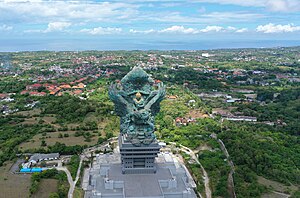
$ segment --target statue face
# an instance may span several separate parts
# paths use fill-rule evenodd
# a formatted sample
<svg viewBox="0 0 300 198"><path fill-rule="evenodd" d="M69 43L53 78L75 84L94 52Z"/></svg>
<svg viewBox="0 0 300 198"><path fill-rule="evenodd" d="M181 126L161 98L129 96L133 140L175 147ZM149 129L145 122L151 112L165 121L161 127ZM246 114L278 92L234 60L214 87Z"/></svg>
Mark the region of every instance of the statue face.
<svg viewBox="0 0 300 198"><path fill-rule="evenodd" d="M145 104L144 105L145 100L144 102L144 96L139 92L138 92L133 96L133 100L136 107L140 107L139 108L144 106Z"/></svg>
<svg viewBox="0 0 300 198"><path fill-rule="evenodd" d="M141 93L139 92L137 92L135 96L137 101L140 101L142 97Z"/></svg>

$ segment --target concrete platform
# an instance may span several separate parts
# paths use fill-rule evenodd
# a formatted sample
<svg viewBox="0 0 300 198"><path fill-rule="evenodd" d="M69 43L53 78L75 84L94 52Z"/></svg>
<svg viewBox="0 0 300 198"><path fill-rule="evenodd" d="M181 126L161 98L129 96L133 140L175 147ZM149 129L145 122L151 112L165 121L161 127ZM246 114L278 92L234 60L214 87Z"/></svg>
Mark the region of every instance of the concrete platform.
<svg viewBox="0 0 300 198"><path fill-rule="evenodd" d="M184 167L184 165L179 163L172 154L166 153L160 153L156 159L157 172L152 174L122 174L120 161L116 155L119 154L107 155L102 155L98 156L91 169L85 172L84 178L85 188L85 198L143 198L197 198L193 188L195 185L194 181Z"/></svg>

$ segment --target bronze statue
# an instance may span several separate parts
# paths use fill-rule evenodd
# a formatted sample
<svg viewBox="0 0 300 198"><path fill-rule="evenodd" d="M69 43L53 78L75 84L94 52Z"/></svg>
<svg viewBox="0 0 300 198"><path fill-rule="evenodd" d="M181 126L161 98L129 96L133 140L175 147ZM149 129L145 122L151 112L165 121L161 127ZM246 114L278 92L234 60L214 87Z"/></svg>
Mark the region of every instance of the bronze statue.
<svg viewBox="0 0 300 198"><path fill-rule="evenodd" d="M157 84L157 89L154 88L154 81L142 68L138 67L134 67L118 84L112 84L109 90L110 99L114 102L115 106L116 114L121 118L120 126L120 130L121 134L126 135L133 145L137 146L141 146L143 144L147 145L151 143L155 138L154 131L154 117L159 111L160 107L159 105L165 95L165 88L162 82Z"/></svg>

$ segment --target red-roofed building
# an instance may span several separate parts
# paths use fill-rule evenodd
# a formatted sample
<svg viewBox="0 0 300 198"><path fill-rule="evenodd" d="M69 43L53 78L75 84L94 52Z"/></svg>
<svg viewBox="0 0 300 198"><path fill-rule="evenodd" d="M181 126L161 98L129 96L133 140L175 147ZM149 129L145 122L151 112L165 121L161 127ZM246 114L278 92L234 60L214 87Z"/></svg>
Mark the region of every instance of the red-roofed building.
<svg viewBox="0 0 300 198"><path fill-rule="evenodd" d="M44 85L37 83L36 84L28 85L26 86L26 90L36 90Z"/></svg>
<svg viewBox="0 0 300 198"><path fill-rule="evenodd" d="M28 93L28 91L26 90L24 90L19 93L22 95L24 95Z"/></svg>
<svg viewBox="0 0 300 198"><path fill-rule="evenodd" d="M75 90L72 92L76 95L80 95L82 92L82 90Z"/></svg>
<svg viewBox="0 0 300 198"><path fill-rule="evenodd" d="M70 85L66 84L65 85L61 85L60 88L63 89L70 89L72 87Z"/></svg>
<svg viewBox="0 0 300 198"><path fill-rule="evenodd" d="M53 89L50 93L50 95L56 95L59 91L61 89Z"/></svg>
<svg viewBox="0 0 300 198"><path fill-rule="evenodd" d="M8 97L8 94L0 94L0 99L2 99Z"/></svg>

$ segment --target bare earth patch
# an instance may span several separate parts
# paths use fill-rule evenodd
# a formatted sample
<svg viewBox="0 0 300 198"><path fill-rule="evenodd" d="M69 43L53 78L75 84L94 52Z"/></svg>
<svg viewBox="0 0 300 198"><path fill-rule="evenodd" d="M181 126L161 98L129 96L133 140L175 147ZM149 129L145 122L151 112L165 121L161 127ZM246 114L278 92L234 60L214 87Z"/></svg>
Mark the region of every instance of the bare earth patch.
<svg viewBox="0 0 300 198"><path fill-rule="evenodd" d="M13 162L7 162L6 161L7 165L0 167L0 187L1 191L0 194L0 198L13 198L28 197L29 195L30 178L31 176L27 174L14 174L9 171L10 167L12 166Z"/></svg>
<svg viewBox="0 0 300 198"><path fill-rule="evenodd" d="M36 135L30 140L19 145L20 150L23 150L37 148L41 147L41 142L43 137L48 147L49 146L53 145L57 142L63 143L67 145L67 146L80 145L93 145L97 143L98 139L98 135L96 134L95 133L96 136L92 138L90 142L86 142L84 136L74 137L75 131L63 131L65 132L48 132L46 135L46 136L42 136L42 134L38 134ZM63 135L68 133L69 137L58 138L58 137L60 133ZM93 134L92 132L89 133Z"/></svg>
<svg viewBox="0 0 300 198"><path fill-rule="evenodd" d="M207 114L205 114L198 110L191 110L187 115L187 117L196 118L194 119L201 118L206 118L210 116Z"/></svg>
<svg viewBox="0 0 300 198"><path fill-rule="evenodd" d="M48 198L50 194L50 193L57 192L57 189L58 181L54 179L42 179L39 185L38 190L33 196L32 194L32 198Z"/></svg>

